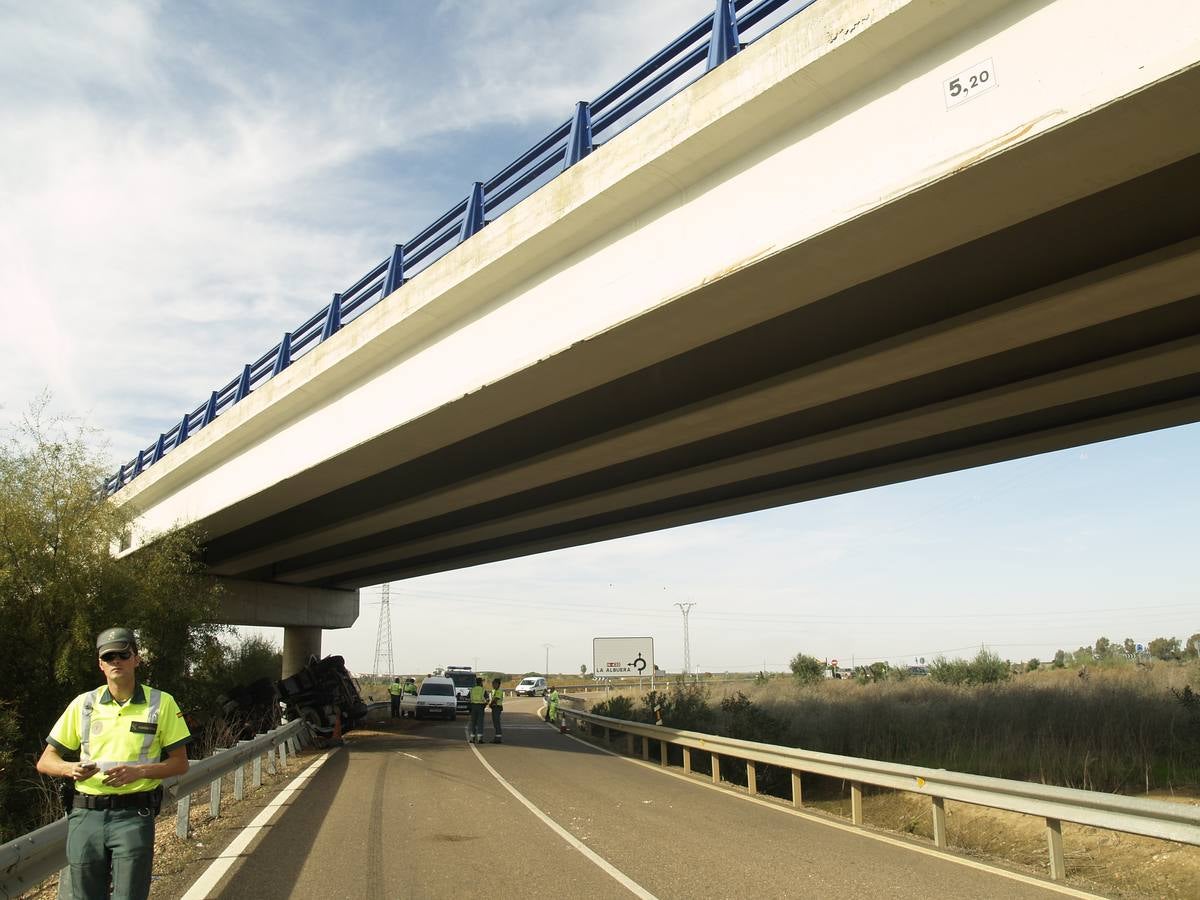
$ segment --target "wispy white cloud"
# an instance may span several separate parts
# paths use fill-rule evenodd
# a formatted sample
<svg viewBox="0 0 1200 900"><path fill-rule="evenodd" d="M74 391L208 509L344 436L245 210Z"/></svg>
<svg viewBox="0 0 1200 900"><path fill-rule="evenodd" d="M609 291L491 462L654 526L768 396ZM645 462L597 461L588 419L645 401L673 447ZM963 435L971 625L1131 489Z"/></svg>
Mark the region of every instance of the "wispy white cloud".
<svg viewBox="0 0 1200 900"><path fill-rule="evenodd" d="M271 2L242 8L140 4L15 4L0 8L0 114L7 125L0 141L0 291L6 320L25 325L0 337L10 370L0 400L11 412L44 386L107 433L119 457L148 442L214 388L384 255L390 247L460 198L444 192L446 150L451 145L463 195L471 179L488 176L472 159L500 166L567 113L574 99L593 95L701 13L708 2L679 0L660 4L443 3L432 7L360 8L331 17L323 7ZM509 143L524 130L526 137L506 147L493 146L498 125Z"/></svg>

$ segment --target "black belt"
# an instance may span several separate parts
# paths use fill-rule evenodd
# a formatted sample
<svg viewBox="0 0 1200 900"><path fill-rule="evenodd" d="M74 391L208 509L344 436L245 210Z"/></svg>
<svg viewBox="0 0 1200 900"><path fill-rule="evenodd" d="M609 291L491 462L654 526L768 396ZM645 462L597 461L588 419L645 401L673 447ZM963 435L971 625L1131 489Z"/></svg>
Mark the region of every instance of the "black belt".
<svg viewBox="0 0 1200 900"><path fill-rule="evenodd" d="M89 795L77 792L74 797L73 808L91 809L96 810L138 808L150 808L154 805L155 791L140 792L121 794Z"/></svg>

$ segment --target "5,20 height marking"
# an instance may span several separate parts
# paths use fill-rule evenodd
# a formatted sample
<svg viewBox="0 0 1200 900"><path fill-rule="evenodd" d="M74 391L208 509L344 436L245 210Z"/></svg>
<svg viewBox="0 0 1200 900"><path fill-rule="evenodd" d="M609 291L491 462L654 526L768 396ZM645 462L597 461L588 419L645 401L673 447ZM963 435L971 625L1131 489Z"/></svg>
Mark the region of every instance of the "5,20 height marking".
<svg viewBox="0 0 1200 900"><path fill-rule="evenodd" d="M998 83L992 58L987 59L957 73L943 82L944 96L947 110L953 108L997 86Z"/></svg>

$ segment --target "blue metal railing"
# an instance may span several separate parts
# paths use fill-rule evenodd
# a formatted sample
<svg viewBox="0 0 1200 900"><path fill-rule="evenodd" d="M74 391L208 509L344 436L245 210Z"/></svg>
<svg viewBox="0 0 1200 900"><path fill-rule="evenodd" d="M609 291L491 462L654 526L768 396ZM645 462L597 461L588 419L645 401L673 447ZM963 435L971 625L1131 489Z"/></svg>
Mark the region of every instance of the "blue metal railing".
<svg viewBox="0 0 1200 900"><path fill-rule="evenodd" d="M241 372L149 445L142 448L103 484L105 493L114 493L259 387L452 249L566 169L750 43L813 4L817 0L717 0L714 11L590 103L581 101L567 120L491 178L473 185L471 194L409 240L344 291L334 294L331 301L253 362L245 364Z"/></svg>

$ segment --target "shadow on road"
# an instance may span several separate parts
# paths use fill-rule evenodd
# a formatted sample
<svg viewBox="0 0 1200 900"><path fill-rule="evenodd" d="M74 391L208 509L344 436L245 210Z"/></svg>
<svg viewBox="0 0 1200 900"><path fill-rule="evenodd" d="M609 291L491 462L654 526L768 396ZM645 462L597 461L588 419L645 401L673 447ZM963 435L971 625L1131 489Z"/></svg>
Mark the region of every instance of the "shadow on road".
<svg viewBox="0 0 1200 900"><path fill-rule="evenodd" d="M323 821L322 816L284 814L268 827L260 844L251 853L244 855L235 877L238 883L254 885L257 900L281 900L292 896L304 862L315 842ZM349 755L343 751L333 754L323 765L318 775L293 796L291 803L302 803L311 809L326 809L330 807L342 785L349 762Z"/></svg>

